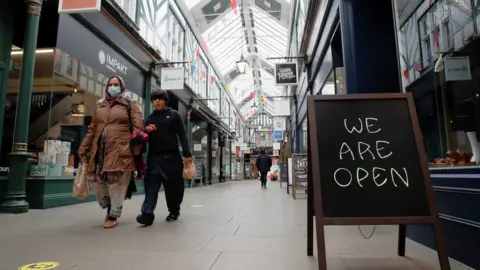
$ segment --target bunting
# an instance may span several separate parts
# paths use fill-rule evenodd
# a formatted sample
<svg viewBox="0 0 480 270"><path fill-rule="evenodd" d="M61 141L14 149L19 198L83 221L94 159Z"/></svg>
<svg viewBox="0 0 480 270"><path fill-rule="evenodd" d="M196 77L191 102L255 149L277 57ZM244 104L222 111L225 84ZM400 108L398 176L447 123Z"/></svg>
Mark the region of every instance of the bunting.
<svg viewBox="0 0 480 270"><path fill-rule="evenodd" d="M436 31L434 35L434 43L437 49L440 47L439 38L439 31Z"/></svg>
<svg viewBox="0 0 480 270"><path fill-rule="evenodd" d="M200 55L200 49L197 49L196 52L196 57L199 57Z"/></svg>
<svg viewBox="0 0 480 270"><path fill-rule="evenodd" d="M415 70L418 71L420 71L422 68L422 64L421 63L417 63L415 66Z"/></svg>
<svg viewBox="0 0 480 270"><path fill-rule="evenodd" d="M405 69L403 72L403 77L404 75L405 79L408 79L409 75L409 73L408 69Z"/></svg>
<svg viewBox="0 0 480 270"><path fill-rule="evenodd" d="M200 70L200 76L201 74L202 78L206 78L206 73L203 69L201 72Z"/></svg>
<svg viewBox="0 0 480 270"><path fill-rule="evenodd" d="M210 85L213 85L215 83L216 79L216 77L214 76L210 76Z"/></svg>
<svg viewBox="0 0 480 270"><path fill-rule="evenodd" d="M250 92L250 97L249 97L251 101L254 97L254 92L252 92L254 91Z"/></svg>
<svg viewBox="0 0 480 270"><path fill-rule="evenodd" d="M208 50L208 46L206 41L203 41L201 46L202 46L203 49L206 53Z"/></svg>
<svg viewBox="0 0 480 270"><path fill-rule="evenodd" d="M237 15L237 4L236 0L231 0L230 5L235 15Z"/></svg>
<svg viewBox="0 0 480 270"><path fill-rule="evenodd" d="M227 94L228 93L230 92L230 84L227 84L226 87Z"/></svg>

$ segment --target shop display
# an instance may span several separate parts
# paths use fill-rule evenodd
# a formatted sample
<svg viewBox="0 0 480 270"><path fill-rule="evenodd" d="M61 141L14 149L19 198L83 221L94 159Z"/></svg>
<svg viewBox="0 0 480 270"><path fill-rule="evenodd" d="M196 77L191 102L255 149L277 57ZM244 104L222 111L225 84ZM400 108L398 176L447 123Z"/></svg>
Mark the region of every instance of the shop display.
<svg viewBox="0 0 480 270"><path fill-rule="evenodd" d="M278 172L276 169L275 171L270 173L270 177L269 175L271 181L277 181L278 177Z"/></svg>
<svg viewBox="0 0 480 270"><path fill-rule="evenodd" d="M74 164L74 156L71 152L71 142L66 141L54 140L44 140L44 152L38 153L38 163L30 166L30 176L38 177L51 176L57 177L64 176L73 176L75 171Z"/></svg>
<svg viewBox="0 0 480 270"><path fill-rule="evenodd" d="M459 149L456 149L458 150L454 152L449 150L446 157L444 158L438 158L433 161L435 162L430 164L430 167L442 167L463 166L476 166L478 162L472 161L471 160L474 154L465 152Z"/></svg>

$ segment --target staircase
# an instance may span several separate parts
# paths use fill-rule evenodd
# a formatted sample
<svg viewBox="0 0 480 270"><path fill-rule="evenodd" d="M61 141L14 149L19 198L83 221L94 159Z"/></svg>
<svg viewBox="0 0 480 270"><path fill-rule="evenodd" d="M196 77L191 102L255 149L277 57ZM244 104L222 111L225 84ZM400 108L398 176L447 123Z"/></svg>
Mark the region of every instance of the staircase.
<svg viewBox="0 0 480 270"><path fill-rule="evenodd" d="M66 95L61 98L54 99L57 101L54 107L52 102L52 108L49 113L45 113L40 116L33 122L31 121L29 132L29 142L47 139L48 135L48 131L57 124L61 123L64 118L71 113L73 104L78 104L83 103L83 95Z"/></svg>
<svg viewBox="0 0 480 270"><path fill-rule="evenodd" d="M33 93L31 98L30 111L30 124L36 120L40 117L48 112L50 108L55 106L59 102L69 94L63 93ZM11 101L15 101L13 103L6 112L5 117L5 125L14 127L17 107L17 94L10 94L6 97Z"/></svg>

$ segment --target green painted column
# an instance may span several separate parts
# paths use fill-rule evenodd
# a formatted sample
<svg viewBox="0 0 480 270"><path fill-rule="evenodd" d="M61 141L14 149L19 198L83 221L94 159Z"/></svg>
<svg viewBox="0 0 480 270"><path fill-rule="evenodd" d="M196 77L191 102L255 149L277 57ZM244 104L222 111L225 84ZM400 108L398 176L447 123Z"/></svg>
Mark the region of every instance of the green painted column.
<svg viewBox="0 0 480 270"><path fill-rule="evenodd" d="M192 142L192 137L191 116L192 108L190 104L187 108L186 113L186 124L185 122L186 128L186 133L190 150L191 152Z"/></svg>
<svg viewBox="0 0 480 270"><path fill-rule="evenodd" d="M8 91L8 84L10 67L11 55L11 51L13 38L14 26L14 16L16 12L12 11L17 8L17 5L13 5L9 6L6 4L0 4L0 8L3 9L0 13L1 20L0 27L0 153L5 150L1 146L4 128L5 111L7 95Z"/></svg>
<svg viewBox="0 0 480 270"><path fill-rule="evenodd" d="M37 42L39 23L43 0L27 0L27 13L26 18L23 54L19 93L17 103L17 109L14 138L13 151L10 155L10 169L8 185L8 189L5 197L5 201L0 207L0 212L13 213L23 213L28 212L29 206L26 200L26 182L28 166L29 166L28 160L31 156L28 152L27 144L28 140L30 116L30 107L33 83L34 76L35 54Z"/></svg>
<svg viewBox="0 0 480 270"><path fill-rule="evenodd" d="M145 121L152 111L152 104L150 100L150 98L152 87L152 80L154 79L152 75L153 70L152 72L151 70L146 74L145 79L145 84L144 88L145 96L144 115Z"/></svg>

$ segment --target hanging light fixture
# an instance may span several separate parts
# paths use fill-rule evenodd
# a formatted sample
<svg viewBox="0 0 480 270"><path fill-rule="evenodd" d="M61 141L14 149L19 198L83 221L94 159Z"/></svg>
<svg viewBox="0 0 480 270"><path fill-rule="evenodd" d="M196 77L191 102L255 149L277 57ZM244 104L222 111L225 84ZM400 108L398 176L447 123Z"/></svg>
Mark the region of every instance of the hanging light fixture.
<svg viewBox="0 0 480 270"><path fill-rule="evenodd" d="M256 104L256 102L254 102L251 107L253 109L257 109L258 107Z"/></svg>
<svg viewBox="0 0 480 270"><path fill-rule="evenodd" d="M243 54L243 39L241 39L241 55L240 60L236 61L236 65L239 73L242 74L246 74L247 62L244 57ZM243 1L242 0L241 5L243 5ZM242 15L243 17L243 14Z"/></svg>
<svg viewBox="0 0 480 270"><path fill-rule="evenodd" d="M241 58L240 56L240 60L236 61L236 63L237 69L240 74L246 74L247 62L244 57L242 52Z"/></svg>

